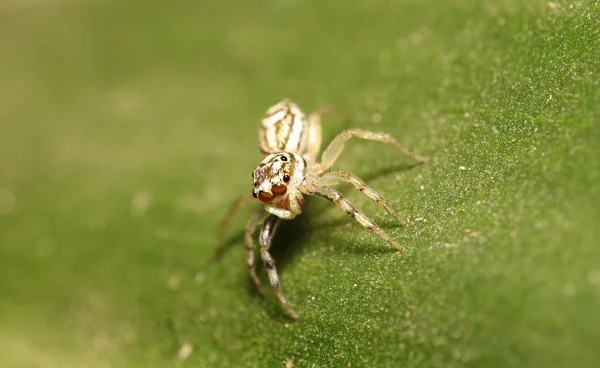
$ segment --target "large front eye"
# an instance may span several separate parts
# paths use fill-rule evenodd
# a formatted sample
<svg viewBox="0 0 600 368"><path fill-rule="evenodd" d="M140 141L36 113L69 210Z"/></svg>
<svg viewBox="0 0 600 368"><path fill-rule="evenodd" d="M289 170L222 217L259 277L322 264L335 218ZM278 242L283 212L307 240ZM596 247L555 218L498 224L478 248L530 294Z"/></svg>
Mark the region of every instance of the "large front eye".
<svg viewBox="0 0 600 368"><path fill-rule="evenodd" d="M279 196L283 195L287 192L287 188L285 185L281 185L277 184L272 186L272 192L275 196Z"/></svg>
<svg viewBox="0 0 600 368"><path fill-rule="evenodd" d="M273 199L274 195L268 192L260 191L258 195L258 199L263 202L267 203L271 201Z"/></svg>

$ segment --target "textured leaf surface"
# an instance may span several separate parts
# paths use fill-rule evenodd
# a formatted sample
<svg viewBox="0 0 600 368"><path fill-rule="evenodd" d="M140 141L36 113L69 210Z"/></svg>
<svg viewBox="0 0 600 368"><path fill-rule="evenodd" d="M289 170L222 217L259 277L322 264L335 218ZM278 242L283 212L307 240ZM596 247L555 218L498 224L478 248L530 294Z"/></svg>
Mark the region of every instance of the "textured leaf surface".
<svg viewBox="0 0 600 368"><path fill-rule="evenodd" d="M0 294L0 361L4 367L101 367L222 366L509 367L594 366L597 362L600 325L599 168L600 146L600 6L598 2L484 1L230 1L182 3L9 1L0 6ZM400 255L324 200L310 198L301 217L281 227L273 245L284 291L302 318L290 321L273 295L261 299L247 276L241 236L251 208L237 215L228 234L228 247L220 263L210 263L218 221L237 194L250 191L249 175L261 158L257 146L257 126L264 110L283 97L291 97L307 110L334 103L352 119L329 116L324 119L324 141L350 126L391 133L412 150L433 157L427 165L415 166L384 144L352 141L344 152L338 168L354 172L387 197L411 226L399 229L391 217L351 188L341 187L344 194L409 250Z"/></svg>

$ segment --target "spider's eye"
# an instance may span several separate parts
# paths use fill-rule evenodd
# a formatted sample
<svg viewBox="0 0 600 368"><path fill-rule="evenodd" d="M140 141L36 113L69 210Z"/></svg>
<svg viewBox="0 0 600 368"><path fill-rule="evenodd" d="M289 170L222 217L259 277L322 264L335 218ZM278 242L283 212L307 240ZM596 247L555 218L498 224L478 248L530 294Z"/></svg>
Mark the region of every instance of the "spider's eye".
<svg viewBox="0 0 600 368"><path fill-rule="evenodd" d="M252 195L254 198L258 198L258 196L253 190Z"/></svg>
<svg viewBox="0 0 600 368"><path fill-rule="evenodd" d="M273 199L274 195L268 192L260 191L258 195L259 200L266 203L270 202Z"/></svg>
<svg viewBox="0 0 600 368"><path fill-rule="evenodd" d="M279 196L283 195L287 192L287 188L285 185L281 185L277 184L272 187L272 189L271 189L274 195Z"/></svg>
<svg viewBox="0 0 600 368"><path fill-rule="evenodd" d="M286 156L282 156L280 157L281 161L288 161L287 157Z"/></svg>
<svg viewBox="0 0 600 368"><path fill-rule="evenodd" d="M290 180L290 176L288 175L284 175L283 177L283 181L285 182L289 182Z"/></svg>

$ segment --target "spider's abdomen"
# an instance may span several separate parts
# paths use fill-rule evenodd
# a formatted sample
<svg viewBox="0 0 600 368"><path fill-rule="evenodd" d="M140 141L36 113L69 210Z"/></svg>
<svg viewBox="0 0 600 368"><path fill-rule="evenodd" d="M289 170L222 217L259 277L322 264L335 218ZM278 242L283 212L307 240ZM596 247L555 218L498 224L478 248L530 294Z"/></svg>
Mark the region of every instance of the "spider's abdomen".
<svg viewBox="0 0 600 368"><path fill-rule="evenodd" d="M307 132L307 127L308 123L304 114L297 105L289 100L283 100L268 109L262 121L259 131L259 142L261 151L265 154L270 154L283 151L290 152L297 154L303 154L306 148L307 141L308 137Z"/></svg>

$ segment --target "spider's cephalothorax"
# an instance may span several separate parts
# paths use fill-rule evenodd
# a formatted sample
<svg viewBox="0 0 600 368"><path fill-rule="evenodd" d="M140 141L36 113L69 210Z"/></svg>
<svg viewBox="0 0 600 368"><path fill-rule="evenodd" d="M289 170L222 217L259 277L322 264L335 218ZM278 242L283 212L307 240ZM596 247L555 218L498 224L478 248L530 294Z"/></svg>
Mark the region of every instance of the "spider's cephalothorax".
<svg viewBox="0 0 600 368"><path fill-rule="evenodd" d="M232 206L220 225L219 240L216 255L221 252L223 235L235 211L249 198L258 198L264 205L264 209L252 216L246 225L245 238L248 271L260 292L266 295L254 267L254 242L252 237L258 227L262 224L262 228L259 238L261 258L268 273L272 289L293 318L298 318L296 314L282 292L275 266L275 262L268 251L280 219L292 219L301 213L304 201L303 194L319 196L330 201L338 206L361 225L401 251L403 247L394 240L377 225L354 207L342 194L330 186L340 183L349 183L372 200L381 206L403 226L407 225L389 205L385 199L356 176L346 171L327 172L338 157L349 139L354 137L391 144L402 153L411 158L422 163L426 162L428 158L417 155L409 151L388 134L372 132L360 129L349 129L338 134L322 153L321 160L316 160L321 147L321 115L333 109L327 108L315 111L306 117L297 105L289 100L284 100L268 109L259 129L259 144L261 150L266 156L252 174L253 184L252 197L243 194Z"/></svg>
<svg viewBox="0 0 600 368"><path fill-rule="evenodd" d="M281 218L290 219L301 213L301 209L304 202L301 193L298 189L304 179L306 166L304 160L301 156L286 152L282 152L268 155L255 170L253 173L254 187L252 193L254 197L265 203L265 210Z"/></svg>

